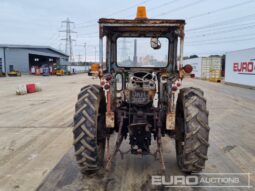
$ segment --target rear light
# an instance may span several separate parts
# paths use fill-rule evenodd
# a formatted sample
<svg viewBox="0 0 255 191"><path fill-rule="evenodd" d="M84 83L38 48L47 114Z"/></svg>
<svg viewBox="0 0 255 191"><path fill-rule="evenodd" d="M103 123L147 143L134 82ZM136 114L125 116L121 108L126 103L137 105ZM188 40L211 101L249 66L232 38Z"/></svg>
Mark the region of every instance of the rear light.
<svg viewBox="0 0 255 191"><path fill-rule="evenodd" d="M105 85L105 81L101 81L101 86L104 86Z"/></svg>
<svg viewBox="0 0 255 191"><path fill-rule="evenodd" d="M104 76L104 79L108 81L110 81L112 79L112 75L110 74L108 74Z"/></svg>
<svg viewBox="0 0 255 191"><path fill-rule="evenodd" d="M188 74L192 72L193 71L193 67L189 64L188 64L184 66L183 69L185 72L185 73L189 73Z"/></svg>
<svg viewBox="0 0 255 191"><path fill-rule="evenodd" d="M105 84L104 87L105 91L106 90L110 89L110 85L109 84Z"/></svg>
<svg viewBox="0 0 255 191"><path fill-rule="evenodd" d="M177 91L178 88L176 86L172 86L172 91Z"/></svg>

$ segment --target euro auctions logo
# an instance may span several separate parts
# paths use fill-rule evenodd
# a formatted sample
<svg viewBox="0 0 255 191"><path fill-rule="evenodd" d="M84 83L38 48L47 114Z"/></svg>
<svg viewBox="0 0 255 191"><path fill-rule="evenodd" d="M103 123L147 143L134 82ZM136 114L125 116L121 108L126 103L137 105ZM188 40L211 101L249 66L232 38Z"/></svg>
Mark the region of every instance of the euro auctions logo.
<svg viewBox="0 0 255 191"><path fill-rule="evenodd" d="M251 188L250 181L250 173L198 173L200 174L195 174L184 176L185 175L169 176L152 176L152 186L162 186L170 188L171 187L206 187L217 188L222 187L227 188Z"/></svg>
<svg viewBox="0 0 255 191"><path fill-rule="evenodd" d="M239 62L233 63L233 71L239 74L251 75L255 75L255 63L251 61L247 62L243 62L237 63Z"/></svg>

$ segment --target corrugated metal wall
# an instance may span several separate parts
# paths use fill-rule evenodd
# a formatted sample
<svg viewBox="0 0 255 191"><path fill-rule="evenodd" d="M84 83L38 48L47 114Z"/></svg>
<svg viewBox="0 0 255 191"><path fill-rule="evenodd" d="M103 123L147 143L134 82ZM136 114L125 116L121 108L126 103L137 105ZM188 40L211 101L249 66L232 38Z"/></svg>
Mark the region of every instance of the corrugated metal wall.
<svg viewBox="0 0 255 191"><path fill-rule="evenodd" d="M207 57L202 59L202 72L201 79L209 80L209 79L217 77L218 78L220 78L221 64L221 58L219 57ZM215 76L215 74L219 74L219 76Z"/></svg>
<svg viewBox="0 0 255 191"><path fill-rule="evenodd" d="M0 48L0 72L5 72L4 59L4 52L3 48Z"/></svg>
<svg viewBox="0 0 255 191"><path fill-rule="evenodd" d="M61 55L56 53L53 51L46 49L29 49L11 48L6 48L6 58L7 72L9 72L9 69L10 65L13 65L14 69L19 71L23 73L29 73L29 54L33 54L51 57L55 57L60 58L60 64L62 65L66 65L68 64L67 57Z"/></svg>
<svg viewBox="0 0 255 191"><path fill-rule="evenodd" d="M29 62L28 51L23 49L14 49L6 48L6 62L7 72L9 72L10 65L13 65L14 70L17 70L23 73L28 73L29 71Z"/></svg>

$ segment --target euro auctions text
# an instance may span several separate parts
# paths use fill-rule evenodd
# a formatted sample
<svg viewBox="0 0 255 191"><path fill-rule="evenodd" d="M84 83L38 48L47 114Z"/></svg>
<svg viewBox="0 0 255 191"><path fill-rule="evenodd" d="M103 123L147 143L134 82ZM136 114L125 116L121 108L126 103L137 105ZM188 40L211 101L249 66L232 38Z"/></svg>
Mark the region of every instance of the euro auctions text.
<svg viewBox="0 0 255 191"><path fill-rule="evenodd" d="M198 174L193 174L185 176L186 175L178 175L164 176L156 175L152 176L151 182L153 186L175 187L216 187L214 188L220 187L245 188L249 188L251 187L250 182L250 173L200 173Z"/></svg>

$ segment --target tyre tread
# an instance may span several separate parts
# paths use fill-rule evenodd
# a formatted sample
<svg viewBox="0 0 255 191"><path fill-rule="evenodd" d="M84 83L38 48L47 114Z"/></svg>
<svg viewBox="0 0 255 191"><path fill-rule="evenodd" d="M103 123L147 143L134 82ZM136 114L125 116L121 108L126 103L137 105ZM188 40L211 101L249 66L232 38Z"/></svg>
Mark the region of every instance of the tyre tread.
<svg viewBox="0 0 255 191"><path fill-rule="evenodd" d="M98 160L97 135L98 134L97 123L99 112L99 108L101 99L104 99L104 95L101 87L97 85L90 85L83 87L78 95L78 99L75 105L74 126L73 131L74 137L74 141L73 146L74 144L75 155L77 163L80 167L82 173L86 173L86 172L99 169L100 165Z"/></svg>
<svg viewBox="0 0 255 191"><path fill-rule="evenodd" d="M208 125L208 112L206 108L206 99L204 98L204 94L202 90L198 88L185 88L181 89L177 102L177 107L183 107L181 108L177 108L178 111L182 111L184 116L183 115L185 125L183 141L183 151L180 158L177 157L179 167L182 171L191 173L194 172L199 172L203 169L205 165L205 161L208 159L207 154L208 149L209 145L209 133L210 129Z"/></svg>

